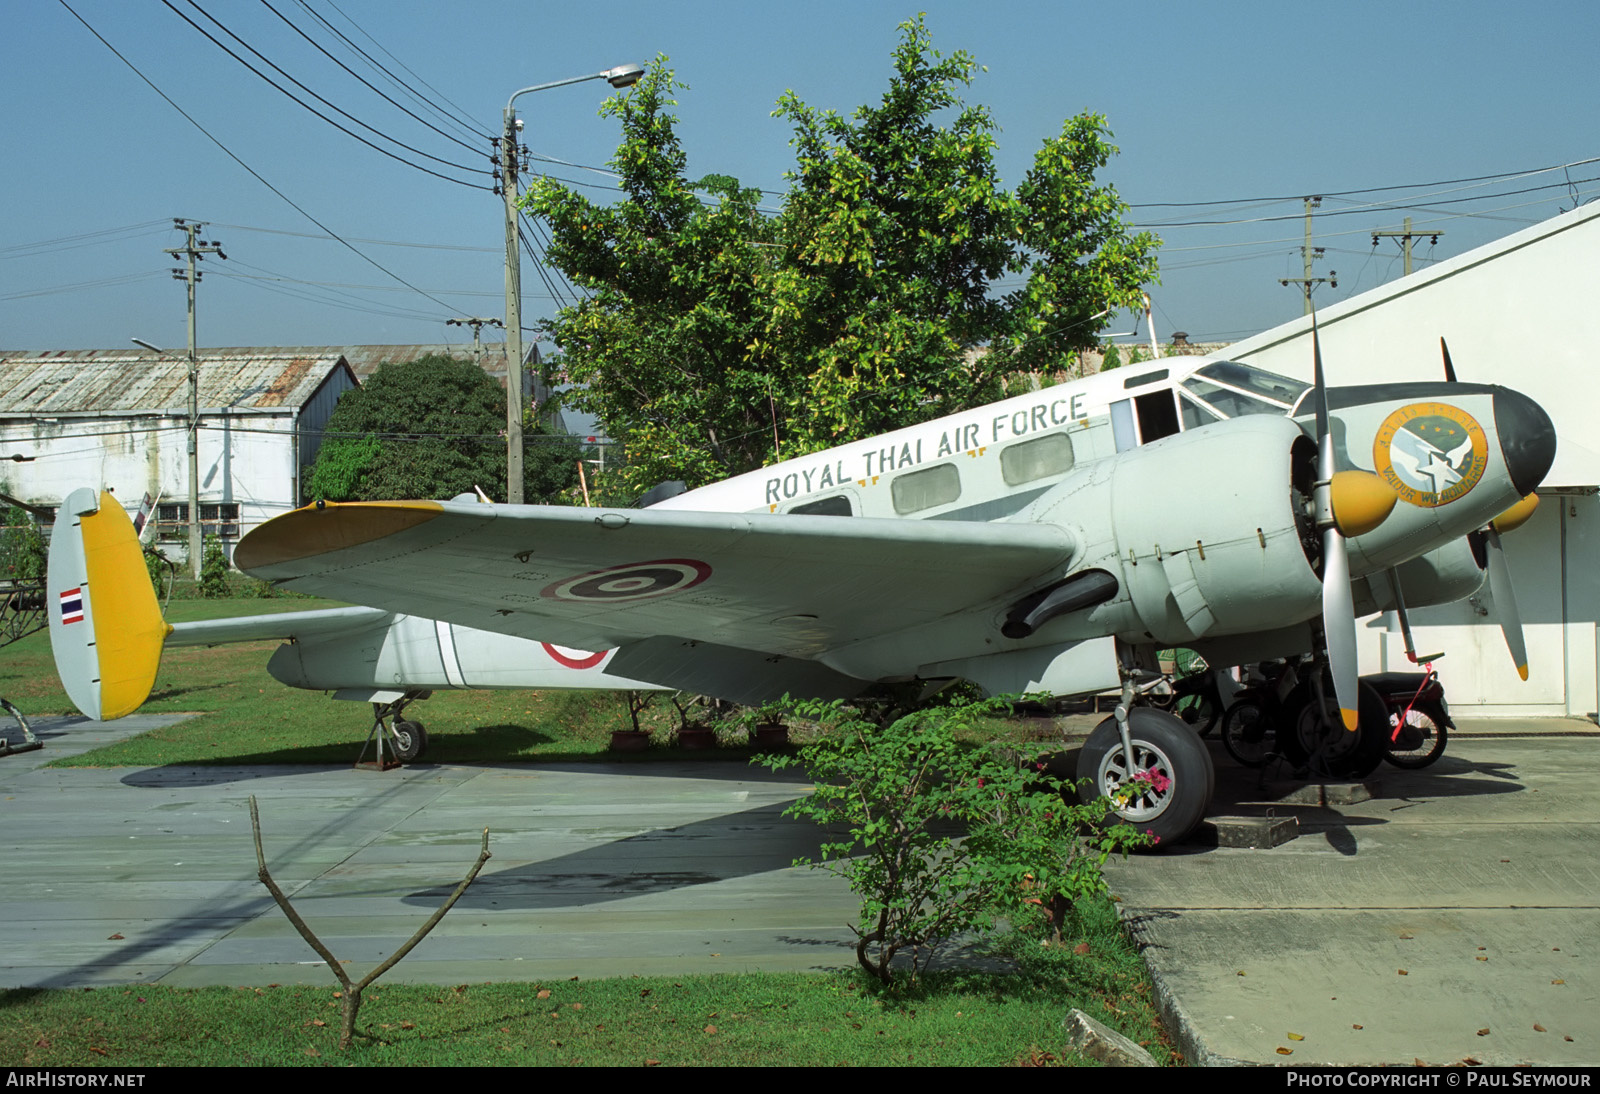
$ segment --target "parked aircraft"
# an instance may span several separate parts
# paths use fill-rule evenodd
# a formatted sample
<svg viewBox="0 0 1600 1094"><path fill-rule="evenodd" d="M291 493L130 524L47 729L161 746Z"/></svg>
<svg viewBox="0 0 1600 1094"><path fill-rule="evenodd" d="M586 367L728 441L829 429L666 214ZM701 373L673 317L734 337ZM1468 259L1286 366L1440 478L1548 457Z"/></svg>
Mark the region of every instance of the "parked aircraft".
<svg viewBox="0 0 1600 1094"><path fill-rule="evenodd" d="M1134 784L1124 816L1174 841L1200 823L1214 780L1208 751L1178 719L1133 702L1161 647L1191 646L1217 665L1312 653L1332 678L1311 672L1295 703L1305 752L1328 773L1353 775L1376 764L1386 720L1355 688L1355 615L1460 600L1504 561L1479 530L1523 516L1554 455L1553 425L1533 400L1503 387L1452 382L1333 388L1313 385L1214 358L1172 358L1131 366L774 465L692 491L655 490L631 510L485 504L474 500L314 504L265 523L238 543L236 565L279 586L371 606L165 628L154 608L105 610L106 584L139 584L96 571L100 520L121 511L80 490L67 503L80 535L55 533L67 565L50 565L58 665L74 701L90 716L113 717L143 702L165 641L200 645L237 638L288 637L268 667L284 683L402 705L435 687L663 687L753 703L790 695L853 696L881 683L970 680L992 693L1082 694L1120 688L1125 702L1087 740L1079 767L1097 792ZM108 619L122 633L138 632L116 646L104 642ZM1496 588L1496 605L1513 603L1508 580Z"/></svg>

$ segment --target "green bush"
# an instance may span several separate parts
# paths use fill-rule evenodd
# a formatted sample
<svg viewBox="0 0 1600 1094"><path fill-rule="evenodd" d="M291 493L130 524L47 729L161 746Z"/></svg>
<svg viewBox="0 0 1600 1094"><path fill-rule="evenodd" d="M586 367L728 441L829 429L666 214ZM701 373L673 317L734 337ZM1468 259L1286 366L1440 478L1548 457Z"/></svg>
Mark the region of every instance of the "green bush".
<svg viewBox="0 0 1600 1094"><path fill-rule="evenodd" d="M214 537L206 537L203 548L199 591L203 598L226 598L232 595L228 576L230 568L226 553L220 541Z"/></svg>
<svg viewBox="0 0 1600 1094"><path fill-rule="evenodd" d="M823 843L821 861L799 860L841 874L862 900L856 953L861 966L887 984L892 978L891 962L898 952L910 951L912 980L941 944L956 934L989 931L1003 921L1014 925L1045 924L1056 935L1075 903L1107 891L1100 867L1112 853L1147 844L1152 838L1126 825L1102 826L1111 802L1076 803L1075 786L1051 774L1044 758L1024 759L993 746L970 747L957 740L982 717L1011 702L1007 697L922 709L880 725L839 704L797 704L795 713L827 722L825 734L794 757L761 757L773 770L803 764L817 784L813 793L785 811L846 834Z"/></svg>

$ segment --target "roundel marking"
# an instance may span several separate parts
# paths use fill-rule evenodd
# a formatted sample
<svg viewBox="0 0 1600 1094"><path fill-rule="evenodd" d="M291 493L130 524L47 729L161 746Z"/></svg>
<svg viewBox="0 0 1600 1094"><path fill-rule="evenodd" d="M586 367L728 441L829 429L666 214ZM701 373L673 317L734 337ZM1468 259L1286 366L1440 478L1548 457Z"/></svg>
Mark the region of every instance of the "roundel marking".
<svg viewBox="0 0 1600 1094"><path fill-rule="evenodd" d="M593 652L542 642L541 646L552 659L563 666L575 669L585 669L597 666L605 659L607 651Z"/></svg>
<svg viewBox="0 0 1600 1094"><path fill-rule="evenodd" d="M1481 480L1488 463L1488 444L1484 430L1469 413L1451 404L1438 402L1410 404L1389 414L1375 434L1373 452L1375 470L1406 503L1425 508L1439 507L1465 495Z"/></svg>
<svg viewBox="0 0 1600 1094"><path fill-rule="evenodd" d="M698 585L711 575L711 566L693 559L663 559L623 565L585 573L553 583L540 592L543 597L572 601L611 603L624 603L659 597Z"/></svg>

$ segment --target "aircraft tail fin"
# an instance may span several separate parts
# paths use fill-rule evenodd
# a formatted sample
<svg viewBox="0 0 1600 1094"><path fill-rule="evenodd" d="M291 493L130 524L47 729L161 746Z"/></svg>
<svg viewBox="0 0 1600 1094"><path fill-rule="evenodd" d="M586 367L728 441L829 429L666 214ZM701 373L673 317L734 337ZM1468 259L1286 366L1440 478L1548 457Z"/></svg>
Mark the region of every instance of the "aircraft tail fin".
<svg viewBox="0 0 1600 1094"><path fill-rule="evenodd" d="M132 713L146 700L155 680L164 642L172 628L163 620L133 525L120 503L109 493L82 488L72 492L61 509L51 538L47 585L47 606L52 646L57 670L70 698L82 713L95 720L110 720Z"/></svg>

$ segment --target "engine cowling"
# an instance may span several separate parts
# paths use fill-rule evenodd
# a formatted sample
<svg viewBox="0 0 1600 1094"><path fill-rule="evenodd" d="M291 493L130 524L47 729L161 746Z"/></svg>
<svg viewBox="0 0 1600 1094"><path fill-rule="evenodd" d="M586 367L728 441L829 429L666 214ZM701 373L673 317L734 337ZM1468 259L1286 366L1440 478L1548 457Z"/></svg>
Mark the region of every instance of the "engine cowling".
<svg viewBox="0 0 1600 1094"><path fill-rule="evenodd" d="M1270 630L1313 617L1320 611L1321 583L1313 565L1318 548L1308 503L1315 466L1315 446L1291 420L1263 416L1220 423L1165 438L1084 469L1043 496L1019 519L1058 523L1072 530L1086 547L1073 567L1074 573L1098 569L1116 575L1120 587L1112 598L1056 626L1065 638L1077 630L1113 633L1128 642L1183 646L1208 636Z"/></svg>

